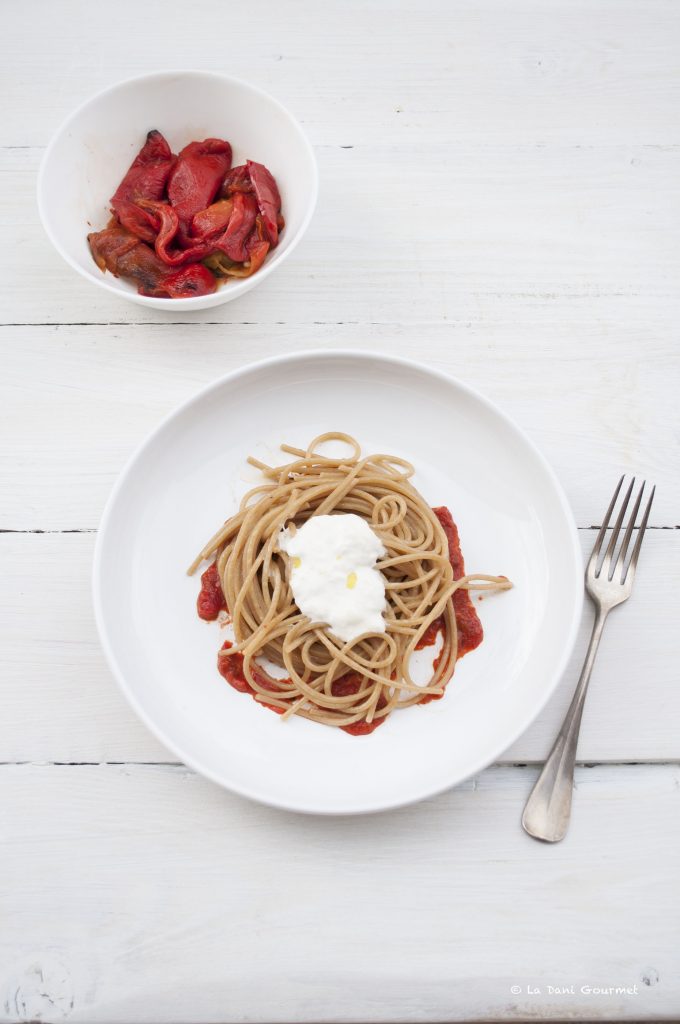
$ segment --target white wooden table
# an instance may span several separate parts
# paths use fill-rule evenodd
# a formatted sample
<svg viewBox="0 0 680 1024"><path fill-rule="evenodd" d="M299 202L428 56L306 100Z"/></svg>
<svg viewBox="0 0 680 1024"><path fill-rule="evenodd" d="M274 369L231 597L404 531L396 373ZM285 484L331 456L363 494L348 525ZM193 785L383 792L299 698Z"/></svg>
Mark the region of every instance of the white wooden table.
<svg viewBox="0 0 680 1024"><path fill-rule="evenodd" d="M114 3L33 1L3 7L2 211L0 613L0 1020L93 1022L631 1020L680 1019L680 754L678 662L680 616L678 266L680 256L679 5L675 0L519 0L388 2ZM454 791L403 811L359 819L320 820L277 812L226 794L182 766L147 733L124 702L103 662L92 619L89 578L94 537L104 501L125 459L160 417L206 382L246 362L281 352L335 346L409 354L457 375L500 403L541 446L564 483L580 526L584 555L618 473L635 470L660 486L632 601L613 616L602 646L583 725L572 829L561 846L538 845L520 831L520 810L569 701L590 626L589 609L570 668L547 709L498 764ZM34 180L44 147L60 120L87 95L130 74L179 66L213 69L248 78L277 96L299 117L315 146L321 173L321 201L306 239L283 269L242 300L190 317L156 314L118 301L81 280L53 253L38 223Z"/></svg>

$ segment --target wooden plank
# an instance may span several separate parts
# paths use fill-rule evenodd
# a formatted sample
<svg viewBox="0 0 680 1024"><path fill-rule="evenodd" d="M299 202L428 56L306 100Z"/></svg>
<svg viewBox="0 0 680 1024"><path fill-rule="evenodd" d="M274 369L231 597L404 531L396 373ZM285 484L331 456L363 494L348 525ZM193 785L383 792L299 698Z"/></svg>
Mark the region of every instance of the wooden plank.
<svg viewBox="0 0 680 1024"><path fill-rule="evenodd" d="M33 761L99 762L104 761L175 761L175 757L150 736L124 701L104 662L93 623L89 577L94 534L0 534L0 648L3 653L3 671L0 677L0 762ZM584 762L680 759L680 740L676 724L680 716L680 690L677 684L677 580L680 573L680 531L653 530L646 537L634 593L630 603L611 616L597 662L583 722L579 756ZM507 762L541 761L548 751L568 705L578 675L591 624L591 613L588 607L569 668L551 701L528 731L502 757ZM593 531L580 532L586 558L594 537Z"/></svg>
<svg viewBox="0 0 680 1024"><path fill-rule="evenodd" d="M416 9L405 1L230 5L204 0L198 18L169 16L167 8L118 0L115 10L81 0L35 1L4 18L0 70L8 97L0 129L1 300L0 305L0 529L95 529L113 480L129 454L159 418L203 384L230 369L277 352L343 346L408 354L461 377L499 402L538 441L563 481L582 528L597 520L618 471L637 469L660 483L654 525L677 527L680 490L677 455L679 169L677 44L680 7L674 0L428 0ZM499 766L433 801L370 819L321 820L270 811L227 794L177 765L128 710L104 664L92 622L89 579L94 534L0 534L0 761L146 761L115 766L0 764L0 1019L9 1021L140 1022L481 1020L676 1020L679 1016L678 764L580 767L571 833L560 847L543 847L522 835L518 820L536 769ZM321 176L320 204L305 241L283 268L242 300L191 317L146 311L107 296L63 265L43 235L34 201L35 176L45 145L64 116L96 90L129 75L178 66L227 71L270 90L300 118L318 154ZM680 530L655 530L647 538L633 602L612 616L595 669L579 754L584 761L678 760L677 613ZM586 619L571 666L549 707L504 757L514 763L542 759L567 705L586 642ZM581 986L633 988L632 995L586 995Z"/></svg>
<svg viewBox="0 0 680 1024"><path fill-rule="evenodd" d="M680 208L680 145L575 145L463 144L444 137L433 143L419 142L418 160L406 159L403 144L367 143L347 150L336 146L317 148L321 179L321 199L306 238L287 264L246 297L202 313L174 315L141 308L94 287L64 264L44 235L35 203L35 178L42 149L0 149L0 172L5 186L0 197L0 215L7 234L0 258L4 284L2 323L156 322L297 323L370 322L408 324L500 324L523 333L571 327L568 344L578 346L583 331L596 324L602 333L637 326L641 343L653 345L674 329L680 309L675 270L680 259L677 225Z"/></svg>
<svg viewBox="0 0 680 1024"><path fill-rule="evenodd" d="M598 522L620 472L631 470L654 480L659 486L652 522L659 526L677 526L680 491L676 438L678 426L677 386L680 353L674 337L652 339L642 348L639 329L624 326L612 334L595 323L583 329L577 343L563 326L525 332L512 325L447 325L413 327L353 325L292 326L243 325L234 330L218 325L169 324L136 326L7 327L0 330L0 356L4 370L0 388L0 469L4 482L0 529L68 529L96 527L112 484L132 451L164 415L210 380L249 361L279 353L342 346L363 351L368 348L421 359L464 380L498 402L540 446L562 480L580 527Z"/></svg>
<svg viewBox="0 0 680 1024"><path fill-rule="evenodd" d="M676 44L680 12L672 0L650 0L646 3L578 0L521 0L510 7L501 0L430 1L415 10L404 0L366 4L358 0L321 8L311 0L300 0L293 7L268 0L240 7L206 2L201 19L182 21L180 42L175 18L160 18L156 5L119 0L116 19L84 0L68 0L57 5L43 1L17 7L4 27L4 47L13 81L21 80L21 101L6 105L0 142L11 145L43 145L67 112L98 90L124 77L170 67L200 68L241 76L274 93L299 116L316 144L359 144L380 137L404 147L406 153L443 135L452 142L521 141L600 143L669 142L669 126L675 124L678 93ZM59 75L50 61L58 55Z"/></svg>
<svg viewBox="0 0 680 1024"><path fill-rule="evenodd" d="M5 823L1 843L0 984L7 1020L63 1019L99 1024L151 1021L177 1022L490 1021L509 1019L676 1020L680 997L677 951L680 940L680 889L677 884L680 795L680 770L670 766L579 768L572 829L563 844L552 847L533 842L521 832L518 817L535 775L534 769L493 769L454 791L414 807L366 818L322 819L276 812L228 795L180 767L0 767L0 791ZM630 988L630 994L587 994L581 987ZM574 987L574 994L551 994L548 987Z"/></svg>

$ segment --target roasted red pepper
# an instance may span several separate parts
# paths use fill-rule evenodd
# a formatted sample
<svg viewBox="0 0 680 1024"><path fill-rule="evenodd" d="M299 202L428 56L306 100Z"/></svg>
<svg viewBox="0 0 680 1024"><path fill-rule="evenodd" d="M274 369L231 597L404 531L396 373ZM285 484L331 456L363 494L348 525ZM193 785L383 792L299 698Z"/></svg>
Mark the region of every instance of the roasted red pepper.
<svg viewBox="0 0 680 1024"><path fill-rule="evenodd" d="M213 293L216 288L216 278L203 264L198 263L171 273L166 265L149 246L121 226L114 226L88 236L88 241L95 261L101 270L107 270L117 277L123 277L136 283L140 294L158 297L183 298Z"/></svg>
<svg viewBox="0 0 680 1024"><path fill-rule="evenodd" d="M205 260L206 264L220 276L244 278L248 277L255 273L262 265L270 247L269 242L259 239L253 234L247 241L248 259L243 263L236 263L218 254L213 254Z"/></svg>
<svg viewBox="0 0 680 1024"><path fill-rule="evenodd" d="M180 237L183 241L189 234L193 216L210 205L215 197L225 176L231 165L232 152L231 145L223 140L210 138L200 142L191 142L180 152L167 184L167 197L179 217L180 227Z"/></svg>
<svg viewBox="0 0 680 1024"><path fill-rule="evenodd" d="M192 220L192 226L191 230L192 238L206 238L222 232L228 225L233 208L233 201L229 198L219 200L203 210L195 214Z"/></svg>
<svg viewBox="0 0 680 1024"><path fill-rule="evenodd" d="M245 277L250 276L258 270L262 265L269 249L270 245L268 241L255 239L251 236L247 244L248 254L248 259L244 265L244 269L236 273L232 273L232 276L240 276Z"/></svg>
<svg viewBox="0 0 680 1024"><path fill-rule="evenodd" d="M215 277L208 268L201 263L195 263L178 270L161 279L158 285L151 291L142 293L157 297L186 298L210 294L216 290L217 283Z"/></svg>
<svg viewBox="0 0 680 1024"><path fill-rule="evenodd" d="M264 165L248 160L246 164L232 168L224 181L221 194L225 196L233 196L238 193L254 193L258 208L263 220L266 236L272 247L276 246L278 241L281 198L275 179ZM283 226L283 218L280 225Z"/></svg>
<svg viewBox="0 0 680 1024"><path fill-rule="evenodd" d="M215 241L215 245L231 259L236 262L244 262L248 257L248 251L246 247L246 241L254 228L258 209L254 196L246 193L237 192L232 196L233 206L232 214L225 232Z"/></svg>
<svg viewBox="0 0 680 1024"><path fill-rule="evenodd" d="M188 249L172 248L170 244L177 241L180 224L177 212L168 203L152 202L147 201L143 203L144 208L156 216L157 234L155 241L155 250L160 259L169 266L177 267L201 260L212 251L211 245L207 245L204 240L199 240Z"/></svg>
<svg viewBox="0 0 680 1024"><path fill-rule="evenodd" d="M208 294L216 288L216 277L249 277L261 267L270 248L276 245L284 223L277 184L265 166L251 161L231 169L231 145L223 140L211 138L185 146L176 158L161 133L153 130L110 201L115 219L106 230L87 236L99 268L135 281L142 295L178 297Z"/></svg>
<svg viewBox="0 0 680 1024"><path fill-rule="evenodd" d="M247 165L260 213L262 216L267 237L273 248L278 244L278 229L277 218L281 205L280 194L275 179L264 165L248 160Z"/></svg>
<svg viewBox="0 0 680 1024"><path fill-rule="evenodd" d="M271 246L264 236L264 230L261 217L258 213L256 218L255 227L246 243L247 259L242 266L232 266L228 271L228 276L241 277L249 277L260 268Z"/></svg>
<svg viewBox="0 0 680 1024"><path fill-rule="evenodd" d="M246 243L254 228L257 215L257 206L254 196L236 192L231 202L231 210L227 227L219 236L190 239L193 243L188 249L171 248L171 243L177 242L179 230L179 219L174 208L167 204L146 202L144 208L155 213L159 223L155 246L157 255L169 266L180 266L203 259L215 252L222 251L234 262L243 262L249 258Z"/></svg>
<svg viewBox="0 0 680 1024"><path fill-rule="evenodd" d="M221 193L222 196L230 196L235 192L253 192L253 187L248 168L245 164L232 168L225 178L222 186Z"/></svg>
<svg viewBox="0 0 680 1024"><path fill-rule="evenodd" d="M175 164L176 159L163 135L158 130L152 130L148 134L144 145L134 160L111 200L111 207L121 224L142 240L153 243L155 236L153 221L147 212L139 208L137 204L139 200L159 200L163 197L168 178Z"/></svg>
<svg viewBox="0 0 680 1024"><path fill-rule="evenodd" d="M107 270L115 276L128 278L137 283L139 290L144 293L153 290L168 273L168 267L159 259L154 250L122 226L114 226L99 232L88 234L88 240L95 261L101 270Z"/></svg>

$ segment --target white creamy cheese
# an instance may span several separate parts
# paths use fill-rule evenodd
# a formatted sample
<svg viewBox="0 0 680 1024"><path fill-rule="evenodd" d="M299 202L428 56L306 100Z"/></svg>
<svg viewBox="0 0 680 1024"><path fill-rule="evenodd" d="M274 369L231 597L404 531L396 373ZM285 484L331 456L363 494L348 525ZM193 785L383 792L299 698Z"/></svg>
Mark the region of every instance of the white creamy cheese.
<svg viewBox="0 0 680 1024"><path fill-rule="evenodd" d="M298 530L283 529L279 535L279 549L288 555L291 563L290 580L295 602L302 613L313 621L326 623L333 634L343 641L350 641L366 632L385 632L383 613L385 609L385 579L374 563L385 554L384 546L366 521L351 512L331 515L320 515L307 520Z"/></svg>

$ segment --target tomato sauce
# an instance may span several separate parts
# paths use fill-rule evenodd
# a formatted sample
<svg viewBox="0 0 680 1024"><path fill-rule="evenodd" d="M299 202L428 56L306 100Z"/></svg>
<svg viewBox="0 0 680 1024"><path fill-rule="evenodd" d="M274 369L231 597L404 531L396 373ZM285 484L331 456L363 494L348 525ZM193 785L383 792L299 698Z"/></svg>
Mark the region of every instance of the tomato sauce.
<svg viewBox="0 0 680 1024"><path fill-rule="evenodd" d="M362 686L362 676L354 671L337 678L331 685L331 694L337 697L357 694ZM339 727L351 735L367 735L371 733L386 720L384 715L373 719L369 724L366 720ZM376 710L384 707L387 701L382 693L377 702Z"/></svg>
<svg viewBox="0 0 680 1024"><path fill-rule="evenodd" d="M458 634L458 659L478 647L483 639L483 630L481 622L473 605L469 592L461 589L454 593L453 602ZM453 571L454 579L459 579L465 575L465 567L457 528L448 508L443 506L433 509L447 537L449 548L449 558Z"/></svg>
<svg viewBox="0 0 680 1024"><path fill-rule="evenodd" d="M432 646L436 643L437 637L443 629L443 619L440 617L432 621L426 629L423 635L415 646L415 650L421 650L427 647Z"/></svg>
<svg viewBox="0 0 680 1024"><path fill-rule="evenodd" d="M240 651L230 655L218 655L217 662L218 671L231 686L239 692L255 696L256 692L251 686L244 673L244 656ZM258 672L255 666L252 667L252 675L263 688L273 693L279 692L277 687ZM285 709L259 701L262 705L279 714L283 713ZM232 642L226 641L222 646L222 650L228 650L233 646ZM290 680L283 680L283 682L290 682Z"/></svg>
<svg viewBox="0 0 680 1024"><path fill-rule="evenodd" d="M458 645L457 658L461 658L467 653L480 645L483 639L483 628L468 591L459 589L452 597L458 636ZM432 509L446 534L449 550L449 558L453 571L454 579L459 579L466 574L458 531L455 523L448 508L443 506ZM417 650L433 645L440 630L445 627L441 618L436 620L430 625L417 645ZM425 694L418 703L423 705L442 698L445 692L439 694ZM434 671L439 666L441 655L432 662Z"/></svg>
<svg viewBox="0 0 680 1024"><path fill-rule="evenodd" d="M441 693L428 693L423 695L418 702L419 705L424 705L436 700L440 700L444 696L445 688ZM433 672L435 672L441 661L441 654L438 654L433 661Z"/></svg>
<svg viewBox="0 0 680 1024"><path fill-rule="evenodd" d="M206 621L214 621L222 610L226 610L227 606L221 585L216 563L212 563L201 576L201 588L197 600L197 609L199 617Z"/></svg>

